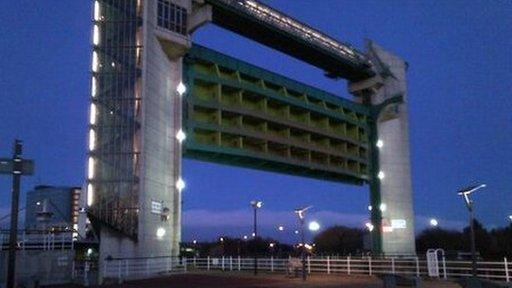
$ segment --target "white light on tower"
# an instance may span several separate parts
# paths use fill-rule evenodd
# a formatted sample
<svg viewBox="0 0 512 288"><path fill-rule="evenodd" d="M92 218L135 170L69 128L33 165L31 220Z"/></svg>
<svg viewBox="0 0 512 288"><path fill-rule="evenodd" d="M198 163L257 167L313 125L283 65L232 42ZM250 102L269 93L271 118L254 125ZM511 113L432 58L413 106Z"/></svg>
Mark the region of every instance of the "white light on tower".
<svg viewBox="0 0 512 288"><path fill-rule="evenodd" d="M430 222L429 220L431 226L433 227L437 227L438 225L439 224L437 219L432 218L431 220L430 218Z"/></svg>
<svg viewBox="0 0 512 288"><path fill-rule="evenodd" d="M99 31L98 25L94 25L93 28L93 43L94 45L98 45L100 40Z"/></svg>
<svg viewBox="0 0 512 288"><path fill-rule="evenodd" d="M93 203L94 195L93 186L90 182L87 187L87 206L91 206Z"/></svg>
<svg viewBox="0 0 512 288"><path fill-rule="evenodd" d="M95 159L93 157L89 157L88 162L88 179L92 179L94 178L95 170Z"/></svg>
<svg viewBox="0 0 512 288"><path fill-rule="evenodd" d="M99 21L100 19L100 6L98 1L95 1L94 4L94 19L95 21Z"/></svg>
<svg viewBox="0 0 512 288"><path fill-rule="evenodd" d="M181 143L182 142L186 139L186 135L182 129L179 129L179 130L176 135L176 139Z"/></svg>
<svg viewBox="0 0 512 288"><path fill-rule="evenodd" d="M92 70L93 72L97 72L98 70L98 55L96 51L93 51L92 60Z"/></svg>
<svg viewBox="0 0 512 288"><path fill-rule="evenodd" d="M320 225L319 223L315 221L311 221L308 226L309 230L312 231L318 231L320 229Z"/></svg>
<svg viewBox="0 0 512 288"><path fill-rule="evenodd" d="M381 203L379 209L383 212L387 210L387 205L385 203Z"/></svg>
<svg viewBox="0 0 512 288"><path fill-rule="evenodd" d="M370 232L374 230L374 225L372 223L368 222L366 223L365 224L366 227Z"/></svg>
<svg viewBox="0 0 512 288"><path fill-rule="evenodd" d="M384 144L384 143L380 138L378 141L377 139L376 145L378 148L382 148Z"/></svg>
<svg viewBox="0 0 512 288"><path fill-rule="evenodd" d="M282 226L278 226L278 230L280 231L284 231L284 227Z"/></svg>
<svg viewBox="0 0 512 288"><path fill-rule="evenodd" d="M512 220L512 215L509 215L508 217L511 222Z"/></svg>
<svg viewBox="0 0 512 288"><path fill-rule="evenodd" d="M180 193L186 186L186 185L183 179L181 178L179 178L176 182L176 187Z"/></svg>
<svg viewBox="0 0 512 288"><path fill-rule="evenodd" d="M368 207L368 211L372 211L373 209L372 205L369 205Z"/></svg>
<svg viewBox="0 0 512 288"><path fill-rule="evenodd" d="M90 129L89 138L89 150L92 151L95 149L96 140L96 136L95 131L94 129Z"/></svg>
<svg viewBox="0 0 512 288"><path fill-rule="evenodd" d="M165 237L166 231L164 228L160 227L159 227L156 232L156 236L159 238L162 238L164 235Z"/></svg>
<svg viewBox="0 0 512 288"><path fill-rule="evenodd" d="M90 123L91 125L95 125L96 124L96 120L97 112L96 106L93 102L90 107Z"/></svg>
<svg viewBox="0 0 512 288"><path fill-rule="evenodd" d="M187 89L185 85L184 85L181 81L178 85L176 90L181 97L184 93L186 93Z"/></svg>
<svg viewBox="0 0 512 288"><path fill-rule="evenodd" d="M378 178L382 180L383 179L385 178L385 175L383 171L379 171L378 176Z"/></svg>
<svg viewBox="0 0 512 288"><path fill-rule="evenodd" d="M92 77L91 88L91 95L93 98L96 97L97 90L97 86L96 77Z"/></svg>

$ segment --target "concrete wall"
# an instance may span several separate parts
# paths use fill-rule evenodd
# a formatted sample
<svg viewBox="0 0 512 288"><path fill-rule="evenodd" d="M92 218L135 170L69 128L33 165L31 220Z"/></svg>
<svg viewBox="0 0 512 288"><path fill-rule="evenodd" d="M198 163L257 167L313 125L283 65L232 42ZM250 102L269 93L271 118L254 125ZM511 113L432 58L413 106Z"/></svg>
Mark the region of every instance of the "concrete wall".
<svg viewBox="0 0 512 288"><path fill-rule="evenodd" d="M17 284L22 284L26 287L33 287L35 281L39 281L39 285L53 285L66 283L70 283L72 280L73 261L75 256L75 251L71 250L52 250L50 251L36 250L17 251L16 272ZM7 259L8 251L0 251L0 283L5 283L6 279Z"/></svg>

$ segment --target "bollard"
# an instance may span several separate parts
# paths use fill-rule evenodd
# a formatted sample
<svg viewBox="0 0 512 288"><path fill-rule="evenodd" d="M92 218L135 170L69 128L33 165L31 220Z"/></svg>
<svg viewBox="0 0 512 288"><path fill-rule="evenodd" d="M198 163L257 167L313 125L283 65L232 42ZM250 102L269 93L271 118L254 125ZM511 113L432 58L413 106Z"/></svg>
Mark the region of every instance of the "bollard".
<svg viewBox="0 0 512 288"><path fill-rule="evenodd" d="M506 256L504 259L505 270L505 274L506 282L510 282L510 278L508 266L508 262Z"/></svg>
<svg viewBox="0 0 512 288"><path fill-rule="evenodd" d="M207 271L210 271L210 256L207 256Z"/></svg>
<svg viewBox="0 0 512 288"><path fill-rule="evenodd" d="M370 257L368 257L368 261L369 275L372 275L372 261L371 263L372 258Z"/></svg>
<svg viewBox="0 0 512 288"><path fill-rule="evenodd" d="M347 259L347 274L349 275L351 274L350 265L350 256L348 256Z"/></svg>
<svg viewBox="0 0 512 288"><path fill-rule="evenodd" d="M447 278L447 273L446 264L446 260L444 256L442 257L443 265L443 274L445 281Z"/></svg>
<svg viewBox="0 0 512 288"><path fill-rule="evenodd" d="M310 261L310 257L308 254L307 259L307 268L308 274L311 274L311 268Z"/></svg>
<svg viewBox="0 0 512 288"><path fill-rule="evenodd" d="M271 256L271 267L270 265L271 272L274 272L274 265L273 256Z"/></svg>
<svg viewBox="0 0 512 288"><path fill-rule="evenodd" d="M226 257L222 256L222 261L221 266L223 272L225 269L225 258Z"/></svg>
<svg viewBox="0 0 512 288"><path fill-rule="evenodd" d="M420 277L420 274L419 261L418 257L415 258L416 266L416 276L419 277Z"/></svg>
<svg viewBox="0 0 512 288"><path fill-rule="evenodd" d="M327 256L327 274L330 274L330 258L331 257Z"/></svg>
<svg viewBox="0 0 512 288"><path fill-rule="evenodd" d="M233 271L233 258L234 257L230 256L230 271Z"/></svg>

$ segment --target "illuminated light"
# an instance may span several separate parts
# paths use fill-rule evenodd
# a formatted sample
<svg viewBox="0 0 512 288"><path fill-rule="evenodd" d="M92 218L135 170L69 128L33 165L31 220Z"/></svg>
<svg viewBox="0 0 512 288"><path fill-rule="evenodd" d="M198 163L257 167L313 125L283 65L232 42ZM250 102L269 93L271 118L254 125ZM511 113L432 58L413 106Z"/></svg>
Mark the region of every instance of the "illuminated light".
<svg viewBox="0 0 512 288"><path fill-rule="evenodd" d="M160 227L159 227L156 232L156 236L159 238L162 238L164 235L165 237L166 231L164 228Z"/></svg>
<svg viewBox="0 0 512 288"><path fill-rule="evenodd" d="M311 250L313 249L313 246L306 243L304 246L306 249Z"/></svg>
<svg viewBox="0 0 512 288"><path fill-rule="evenodd" d="M365 224L366 227L371 233L374 229L374 225L372 223L368 222L366 223Z"/></svg>
<svg viewBox="0 0 512 288"><path fill-rule="evenodd" d="M93 51L92 60L92 70L93 72L97 72L98 70L98 55L96 51Z"/></svg>
<svg viewBox="0 0 512 288"><path fill-rule="evenodd" d="M295 229L294 234L299 234L299 232L300 231L296 230Z"/></svg>
<svg viewBox="0 0 512 288"><path fill-rule="evenodd" d="M276 243L269 243L269 246L270 248L274 248L275 244Z"/></svg>
<svg viewBox="0 0 512 288"><path fill-rule="evenodd" d="M432 218L431 220L430 218L430 222L429 220L431 226L433 227L437 227L439 224L437 219Z"/></svg>
<svg viewBox="0 0 512 288"><path fill-rule="evenodd" d="M193 244L197 244L197 240L193 240Z"/></svg>
<svg viewBox="0 0 512 288"><path fill-rule="evenodd" d="M176 187L180 193L186 186L186 185L183 179L181 178L179 178L176 182Z"/></svg>
<svg viewBox="0 0 512 288"><path fill-rule="evenodd" d="M318 223L319 222L313 221L309 223L308 228L311 231L318 231L320 228L320 224Z"/></svg>
<svg viewBox="0 0 512 288"><path fill-rule="evenodd" d="M40 200L39 202L38 200L36 203L37 206L40 206L41 204Z"/></svg>
<svg viewBox="0 0 512 288"><path fill-rule="evenodd" d="M93 103L92 102L90 109L90 123L91 125L95 125L96 123L96 118L97 114L96 105Z"/></svg>
<svg viewBox="0 0 512 288"><path fill-rule="evenodd" d="M94 6L94 19L95 21L99 21L100 19L100 5L98 1L95 1Z"/></svg>
<svg viewBox="0 0 512 288"><path fill-rule="evenodd" d="M95 130L91 129L89 135L89 150L92 151L95 149L96 139L96 137Z"/></svg>
<svg viewBox="0 0 512 288"><path fill-rule="evenodd" d="M184 85L181 81L178 85L176 90L181 97L184 93L186 93L187 89L185 85Z"/></svg>
<svg viewBox="0 0 512 288"><path fill-rule="evenodd" d="M378 178L381 180L385 178L385 176L384 172L380 171L378 174Z"/></svg>
<svg viewBox="0 0 512 288"><path fill-rule="evenodd" d="M73 224L73 229L74 231L78 230L78 224Z"/></svg>
<svg viewBox="0 0 512 288"><path fill-rule="evenodd" d="M88 179L92 179L94 178L95 170L95 162L94 158L90 157L89 156L88 163Z"/></svg>
<svg viewBox="0 0 512 288"><path fill-rule="evenodd" d="M389 226L384 226L382 230L382 231L386 233L393 232L393 227Z"/></svg>
<svg viewBox="0 0 512 288"><path fill-rule="evenodd" d="M219 240L221 241L219 242L224 242L224 238L222 237L221 236Z"/></svg>
<svg viewBox="0 0 512 288"><path fill-rule="evenodd" d="M384 142L383 141L379 139L376 143L376 145L378 148L382 148L384 144Z"/></svg>
<svg viewBox="0 0 512 288"><path fill-rule="evenodd" d="M387 205L385 203L381 203L379 207L379 209L383 212L387 210Z"/></svg>
<svg viewBox="0 0 512 288"><path fill-rule="evenodd" d="M248 238L247 234L246 236L245 234L243 237L244 240L247 240Z"/></svg>
<svg viewBox="0 0 512 288"><path fill-rule="evenodd" d="M186 135L182 129L179 129L179 130L176 135L176 139L181 143L182 142L186 139Z"/></svg>
<svg viewBox="0 0 512 288"><path fill-rule="evenodd" d="M253 237L257 236L256 235L253 231L252 236Z"/></svg>
<svg viewBox="0 0 512 288"><path fill-rule="evenodd" d="M87 206L91 206L93 203L94 197L94 193L93 186L90 182L87 187Z"/></svg>
<svg viewBox="0 0 512 288"><path fill-rule="evenodd" d="M372 211L373 209L372 205L369 205L368 208L369 211Z"/></svg>
<svg viewBox="0 0 512 288"><path fill-rule="evenodd" d="M262 201L253 200L253 201L250 202L250 203L253 208L258 209L262 207L263 203Z"/></svg>
<svg viewBox="0 0 512 288"><path fill-rule="evenodd" d="M283 226L279 226L278 229L280 231L284 231L284 227Z"/></svg>
<svg viewBox="0 0 512 288"><path fill-rule="evenodd" d="M92 77L91 86L91 95L92 97L96 97L97 93L97 84L96 77Z"/></svg>
<svg viewBox="0 0 512 288"><path fill-rule="evenodd" d="M512 215L509 215L508 217L511 222L512 220Z"/></svg>
<svg viewBox="0 0 512 288"><path fill-rule="evenodd" d="M100 38L99 33L99 29L98 25L94 25L93 28L93 44L95 45L99 45Z"/></svg>

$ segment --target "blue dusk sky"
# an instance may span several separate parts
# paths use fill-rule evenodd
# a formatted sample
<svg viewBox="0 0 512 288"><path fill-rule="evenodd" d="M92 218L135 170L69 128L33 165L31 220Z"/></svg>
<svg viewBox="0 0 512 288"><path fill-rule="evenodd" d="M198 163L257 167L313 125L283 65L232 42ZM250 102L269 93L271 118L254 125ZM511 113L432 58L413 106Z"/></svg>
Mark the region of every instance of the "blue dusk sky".
<svg viewBox="0 0 512 288"><path fill-rule="evenodd" d="M476 196L478 218L488 227L506 226L507 215L512 213L512 19L512 2L505 1L414 1L270 0L266 3L338 39L363 50L363 39L369 38L405 59L410 64L408 72L412 177L417 230L424 228L430 217L438 217L441 227L462 228L468 214L455 191L461 187L481 180L489 186ZM3 23L0 28L0 155L7 156L11 153L12 139L19 138L25 141L25 156L37 160L37 174L23 181L22 207L26 191L38 184L81 186L85 178L86 137L91 50L91 0L56 1L6 0L1 4L0 15ZM197 239L208 240L219 234L240 236L251 232L249 200L257 198L265 202L261 215L262 235L289 241L296 222L292 209L303 204L314 205L310 219L317 219L324 227L335 224L362 227L368 216L368 186L360 187L200 162L184 160L184 177L188 187L184 192L184 240ZM193 38L195 42L292 78L348 98L345 80L334 81L324 77L322 71L283 54L210 24L197 31ZM1 177L0 182L0 216L7 215L10 201L10 177ZM274 228L283 224L288 230L280 236Z"/></svg>

